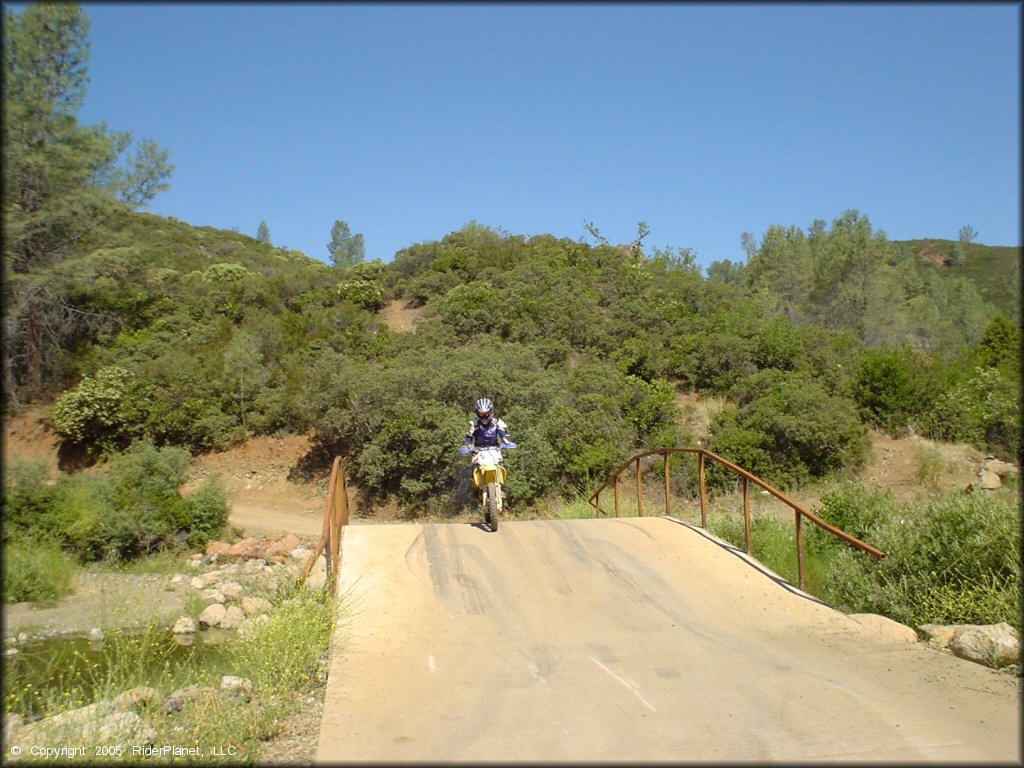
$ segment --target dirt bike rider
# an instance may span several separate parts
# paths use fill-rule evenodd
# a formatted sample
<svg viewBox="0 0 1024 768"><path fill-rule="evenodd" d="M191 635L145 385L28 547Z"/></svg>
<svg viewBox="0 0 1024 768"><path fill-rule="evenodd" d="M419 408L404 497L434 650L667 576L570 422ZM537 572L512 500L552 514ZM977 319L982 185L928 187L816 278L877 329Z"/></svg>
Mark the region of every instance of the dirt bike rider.
<svg viewBox="0 0 1024 768"><path fill-rule="evenodd" d="M494 416L494 406L492 401L485 397L481 397L475 402L476 417L470 421L468 430L465 436L463 450L470 448L496 447L506 443L512 444L507 427L504 421ZM475 453L472 460L473 465L478 464L478 457ZM479 497L480 489L475 488L474 493Z"/></svg>

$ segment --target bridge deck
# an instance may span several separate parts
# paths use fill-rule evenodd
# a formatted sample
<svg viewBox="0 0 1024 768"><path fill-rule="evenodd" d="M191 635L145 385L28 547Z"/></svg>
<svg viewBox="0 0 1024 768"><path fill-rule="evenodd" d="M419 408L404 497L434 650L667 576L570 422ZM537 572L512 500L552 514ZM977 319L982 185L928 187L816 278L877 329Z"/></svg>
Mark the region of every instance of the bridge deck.
<svg viewBox="0 0 1024 768"><path fill-rule="evenodd" d="M1019 761L1018 680L919 645L885 639L803 593L730 546L696 528L665 517L644 519L504 522L497 534L473 525L354 525L346 529L340 591L351 615L336 634L317 755L319 762L712 761L767 760Z"/></svg>

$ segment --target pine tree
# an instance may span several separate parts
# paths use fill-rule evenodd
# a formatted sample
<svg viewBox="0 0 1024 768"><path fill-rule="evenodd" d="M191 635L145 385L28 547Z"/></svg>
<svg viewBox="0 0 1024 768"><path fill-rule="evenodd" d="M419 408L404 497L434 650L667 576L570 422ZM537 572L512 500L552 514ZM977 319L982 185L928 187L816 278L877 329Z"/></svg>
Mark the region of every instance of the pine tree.
<svg viewBox="0 0 1024 768"><path fill-rule="evenodd" d="M79 251L85 238L107 220L121 212L144 204L165 187L173 168L167 154L150 141L143 141L134 156L124 156L132 141L130 132L108 133L105 126L82 126L75 116L84 101L86 92L89 20L80 6L60 3L29 4L20 14L8 13L4 23L3 200L4 310L7 328L4 349L4 383L8 401L17 402L21 391L32 397L41 393L43 379L55 369L63 340L107 319L78 309L61 288L51 269Z"/></svg>
<svg viewBox="0 0 1024 768"><path fill-rule="evenodd" d="M331 241L327 246L333 265L341 267L348 267L364 261L365 257L365 251L362 234L351 235L348 223L336 219L331 232Z"/></svg>
<svg viewBox="0 0 1024 768"><path fill-rule="evenodd" d="M257 230L256 238L258 242L263 243L270 244L271 241L269 228L265 220L261 220Z"/></svg>

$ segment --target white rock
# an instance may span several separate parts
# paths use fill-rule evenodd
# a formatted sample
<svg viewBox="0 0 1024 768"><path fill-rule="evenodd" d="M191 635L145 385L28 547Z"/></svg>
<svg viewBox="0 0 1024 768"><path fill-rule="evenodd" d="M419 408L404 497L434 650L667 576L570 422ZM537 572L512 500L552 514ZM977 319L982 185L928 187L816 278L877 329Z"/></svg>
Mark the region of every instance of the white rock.
<svg viewBox="0 0 1024 768"><path fill-rule="evenodd" d="M246 614L251 615L259 614L271 608L271 603L266 598L247 596L242 598L241 606Z"/></svg>
<svg viewBox="0 0 1024 768"><path fill-rule="evenodd" d="M200 625L213 626L219 626L226 615L226 609L224 605L220 603L213 603L203 610L199 616L198 621Z"/></svg>
<svg viewBox="0 0 1024 768"><path fill-rule="evenodd" d="M918 627L926 642L932 647L939 649L946 649L952 639L957 627L953 625L924 624Z"/></svg>
<svg viewBox="0 0 1024 768"><path fill-rule="evenodd" d="M221 622L221 627L229 629L237 628L245 617L244 611L238 606L232 605L226 609L226 613Z"/></svg>
<svg viewBox="0 0 1024 768"><path fill-rule="evenodd" d="M304 562L312 555L313 550L303 547L297 547L291 551L289 556L294 559Z"/></svg>
<svg viewBox="0 0 1024 768"><path fill-rule="evenodd" d="M304 583L305 588L310 591L315 591L324 587L326 583L326 569L315 566L313 570L307 577Z"/></svg>
<svg viewBox="0 0 1024 768"><path fill-rule="evenodd" d="M902 642L914 643L918 641L917 633L910 627L878 614L865 614L849 614L849 616L860 624L885 637Z"/></svg>
<svg viewBox="0 0 1024 768"><path fill-rule="evenodd" d="M102 641L104 638L104 633L99 627L95 627L90 629L88 633L90 640L97 641Z"/></svg>
<svg viewBox="0 0 1024 768"><path fill-rule="evenodd" d="M194 620L190 617L182 617L176 621L172 629L172 633L177 634L190 634L196 632L196 626Z"/></svg>
<svg viewBox="0 0 1024 768"><path fill-rule="evenodd" d="M220 689L226 691L243 691L247 692L251 690L252 684L250 680L236 676L226 675L221 677L221 682Z"/></svg>
<svg viewBox="0 0 1024 768"><path fill-rule="evenodd" d="M5 746L10 745L14 743L13 739L15 732L23 725L23 717L19 714L6 711L3 715L3 742Z"/></svg>
<svg viewBox="0 0 1024 768"><path fill-rule="evenodd" d="M207 584L218 584L224 579L223 574L218 571L211 571L204 575L204 578Z"/></svg>
<svg viewBox="0 0 1024 768"><path fill-rule="evenodd" d="M1008 624L1003 622L995 625L968 625L958 626L949 645L950 650L958 657L981 664L998 667L1020 662L1020 643L1015 630Z"/></svg>
<svg viewBox="0 0 1024 768"><path fill-rule="evenodd" d="M127 710L133 709L139 706L146 707L153 706L160 701L160 693L151 687L140 686L128 690L116 697L112 702L119 708Z"/></svg>
<svg viewBox="0 0 1024 768"><path fill-rule="evenodd" d="M237 600L243 595L243 589L241 585L235 582L224 582L219 586L220 591L227 600Z"/></svg>
<svg viewBox="0 0 1024 768"><path fill-rule="evenodd" d="M193 577L190 582L190 586L194 589L198 590L202 590L207 588L207 583L204 577Z"/></svg>
<svg viewBox="0 0 1024 768"><path fill-rule="evenodd" d="M985 462L985 468L1002 478L1008 475L1015 476L1019 475L1019 470L1014 464L995 459L990 459Z"/></svg>
<svg viewBox="0 0 1024 768"><path fill-rule="evenodd" d="M185 583L190 581L190 577L184 574L177 574L171 577L170 582L173 585L177 585Z"/></svg>
<svg viewBox="0 0 1024 768"><path fill-rule="evenodd" d="M985 470L980 473L980 478L979 482L980 486L983 490L995 490L1002 487L1002 482L1000 477L994 472Z"/></svg>
<svg viewBox="0 0 1024 768"><path fill-rule="evenodd" d="M140 717L133 712L119 712L105 717L100 721L86 724L82 729L83 736L96 737L103 741L123 742L129 741L135 744L151 744L156 735L155 731L143 724Z"/></svg>
<svg viewBox="0 0 1024 768"><path fill-rule="evenodd" d="M226 602L226 597L220 590L211 588L203 591L202 597L209 602L216 603L222 603Z"/></svg>

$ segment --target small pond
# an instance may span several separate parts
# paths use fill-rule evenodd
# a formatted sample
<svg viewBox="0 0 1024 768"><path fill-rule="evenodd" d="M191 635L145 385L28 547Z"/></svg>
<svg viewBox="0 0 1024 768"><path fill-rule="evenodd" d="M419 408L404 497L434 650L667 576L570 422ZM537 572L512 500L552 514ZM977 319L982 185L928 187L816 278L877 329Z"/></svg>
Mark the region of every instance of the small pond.
<svg viewBox="0 0 1024 768"><path fill-rule="evenodd" d="M72 706L81 706L107 695L115 695L136 685L150 685L165 694L206 671L210 676L229 673L231 640L236 636L233 632L212 628L188 635L174 635L167 627L152 627L144 629L106 631L103 640L80 635L32 639L22 643L8 644L3 659L3 698L5 710L31 717Z"/></svg>

